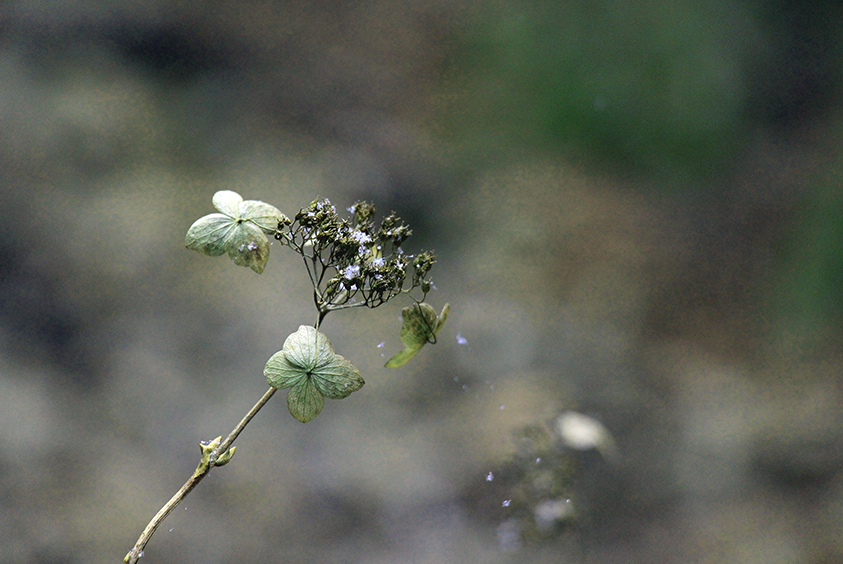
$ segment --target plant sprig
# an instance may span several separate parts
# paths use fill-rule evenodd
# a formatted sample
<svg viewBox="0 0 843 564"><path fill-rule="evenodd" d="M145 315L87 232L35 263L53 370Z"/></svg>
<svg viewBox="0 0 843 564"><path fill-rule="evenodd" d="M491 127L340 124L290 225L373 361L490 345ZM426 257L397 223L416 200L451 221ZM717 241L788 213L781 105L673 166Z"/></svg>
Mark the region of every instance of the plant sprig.
<svg viewBox="0 0 843 564"><path fill-rule="evenodd" d="M247 267L261 275L269 259L270 235L301 256L312 284L317 320L313 327L303 326L287 337L283 347L268 360L263 374L271 387L226 438L200 442L202 457L192 476L152 519L123 561L128 564L137 563L155 530L170 513L214 467L227 464L235 453L234 440L278 389L289 389L287 396L288 411L303 424L320 415L326 398L341 399L362 388L365 382L357 369L350 361L335 353L329 339L318 329L329 312L358 307L377 308L403 293L415 302L402 311L401 339L406 348L386 362L386 367L396 368L405 364L428 342L434 343L450 309L447 303L439 316L424 300L433 286L428 274L436 261L434 253L426 251L413 255L406 254L401 246L413 232L392 212L375 228L375 205L361 201L349 208L352 218L340 218L336 209L327 198L316 199L290 219L273 206L257 200L245 200L234 191L220 191L214 194L212 201L218 212L204 216L192 224L185 237L186 247L212 257L227 254L235 264ZM411 295L418 287L421 298Z"/></svg>

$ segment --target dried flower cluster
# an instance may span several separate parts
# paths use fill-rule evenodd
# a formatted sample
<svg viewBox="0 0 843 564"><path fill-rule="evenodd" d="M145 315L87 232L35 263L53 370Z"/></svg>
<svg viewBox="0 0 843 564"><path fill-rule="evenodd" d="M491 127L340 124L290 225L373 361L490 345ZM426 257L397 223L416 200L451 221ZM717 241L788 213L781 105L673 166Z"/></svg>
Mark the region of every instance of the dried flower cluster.
<svg viewBox="0 0 843 564"><path fill-rule="evenodd" d="M371 308L378 307L397 295L420 287L424 298L433 283L426 277L435 261L435 255L429 251L410 256L402 251L401 245L411 234L410 229L393 213L384 218L377 229L374 224L375 206L362 201L348 209L354 218L340 218L335 206L327 199L321 197L299 211L292 220L285 218L279 219L275 237L303 257L314 289L314 299L321 318L329 311L364 306Z"/></svg>

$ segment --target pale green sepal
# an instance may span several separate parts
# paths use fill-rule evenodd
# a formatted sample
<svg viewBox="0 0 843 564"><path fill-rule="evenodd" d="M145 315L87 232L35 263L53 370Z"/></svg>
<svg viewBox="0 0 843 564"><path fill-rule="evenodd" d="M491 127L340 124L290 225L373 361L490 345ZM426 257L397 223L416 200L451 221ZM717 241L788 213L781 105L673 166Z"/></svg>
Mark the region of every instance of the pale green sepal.
<svg viewBox="0 0 843 564"><path fill-rule="evenodd" d="M402 366L415 356L420 349L428 342L435 342L435 338L447 318L450 308L446 303L438 317L433 309L428 303L418 303L402 309L403 322L401 330L401 340L406 347L387 361L385 368L397 368Z"/></svg>
<svg viewBox="0 0 843 564"><path fill-rule="evenodd" d="M288 407L292 415L300 421L307 422L317 416L324 404L324 396L333 399L341 399L360 389L365 383L359 372L350 361L335 353L331 344L327 337L311 326L300 326L296 332L288 336L281 351L276 352L267 362L264 372L268 384L278 389L290 388L288 395Z"/></svg>
<svg viewBox="0 0 843 564"><path fill-rule="evenodd" d="M314 383L324 396L331 399L342 399L361 388L365 383L360 373L352 363L340 355L334 355L333 359L328 363L317 368L318 377L314 377Z"/></svg>
<svg viewBox="0 0 843 564"><path fill-rule="evenodd" d="M259 274L263 271L268 260L269 252L269 243L261 229L254 224L239 220L233 234L229 239L227 243L229 255L236 265L249 267Z"/></svg>
<svg viewBox="0 0 843 564"><path fill-rule="evenodd" d="M314 370L318 365L327 364L335 355L331 343L325 335L320 333L314 328L310 326L301 325L297 331L286 338L284 345L284 350L289 361L293 364L307 370Z"/></svg>
<svg viewBox="0 0 843 564"><path fill-rule="evenodd" d="M264 270L269 254L269 244L265 233L271 233L277 228L278 222L286 218L278 209L266 203L254 200L243 201L241 196L235 192L226 190L215 193L212 200L214 205L220 212L207 215L193 223L186 235L185 242L187 248L212 256L218 256L227 252L235 264L248 267L260 274Z"/></svg>
<svg viewBox="0 0 843 564"><path fill-rule="evenodd" d="M305 378L289 390L287 397L287 402L289 411L293 417L303 423L307 423L316 417L322 410L324 406L324 397L319 391L311 378Z"/></svg>
<svg viewBox="0 0 843 564"><path fill-rule="evenodd" d="M224 254L228 249L227 241L235 227L235 223L230 217L223 214L216 213L205 216L194 222L189 229L185 238L185 244L188 249L194 250L210 256L218 256Z"/></svg>
<svg viewBox="0 0 843 564"><path fill-rule="evenodd" d="M277 229L279 221L286 217L278 209L271 205L258 200L249 200L240 203L239 208L240 217L253 223L267 233L272 233Z"/></svg>
<svg viewBox="0 0 843 564"><path fill-rule="evenodd" d="M264 374L269 385L277 389L284 389L289 388L297 384L301 379L306 377L306 373L298 366L293 365L288 362L286 356L285 351L281 350L272 355L265 366Z"/></svg>
<svg viewBox="0 0 843 564"><path fill-rule="evenodd" d="M237 192L226 190L215 192L212 201L214 207L222 213L232 218L236 219L240 217L240 205L243 201L242 197Z"/></svg>

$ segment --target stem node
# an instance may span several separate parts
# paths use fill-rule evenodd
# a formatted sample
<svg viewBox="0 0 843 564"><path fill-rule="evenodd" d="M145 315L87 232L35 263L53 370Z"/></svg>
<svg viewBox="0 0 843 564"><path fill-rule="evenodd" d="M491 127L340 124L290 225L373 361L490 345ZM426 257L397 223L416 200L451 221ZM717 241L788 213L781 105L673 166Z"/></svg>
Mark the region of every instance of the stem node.
<svg viewBox="0 0 843 564"><path fill-rule="evenodd" d="M226 438L223 442L221 436L209 442L199 442L202 455L200 462L193 474L168 502L163 506L147 525L135 545L124 557L124 564L136 564L144 554L144 549L154 533L163 521L210 471L214 466L221 466L229 462L236 451L236 447L231 447L232 443L261 408L265 405L275 392L277 388L271 387L269 389Z"/></svg>

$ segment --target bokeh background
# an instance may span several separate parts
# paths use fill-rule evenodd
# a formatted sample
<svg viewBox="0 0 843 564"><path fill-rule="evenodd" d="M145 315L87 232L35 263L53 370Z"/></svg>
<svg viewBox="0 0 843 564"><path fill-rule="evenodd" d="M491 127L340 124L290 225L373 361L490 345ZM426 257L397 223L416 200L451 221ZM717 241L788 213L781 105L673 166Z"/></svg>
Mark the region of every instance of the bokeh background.
<svg viewBox="0 0 843 564"><path fill-rule="evenodd" d="M118 563L154 513L190 475L199 459L198 441L227 433L264 392L263 363L300 324L314 321L306 276L295 256L276 246L263 275L184 249L184 233L221 188L272 203L289 215L321 195L342 209L363 198L400 215L415 229L406 250L436 249L434 307L453 307L438 342L397 372L382 365L399 348L400 305L330 315L323 327L337 350L362 369L367 386L344 401L329 401L320 417L305 426L289 417L280 392L245 430L233 463L212 473L154 535L143 562L416 563L843 563L843 177L841 100L843 12L839 3L789 0L522 0L105 2L20 0L0 4L0 510L0 563ZM554 423L568 409L602 422L617 444L617 457L565 447Z"/></svg>

